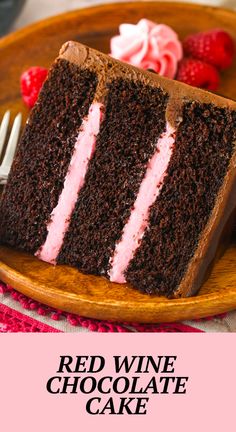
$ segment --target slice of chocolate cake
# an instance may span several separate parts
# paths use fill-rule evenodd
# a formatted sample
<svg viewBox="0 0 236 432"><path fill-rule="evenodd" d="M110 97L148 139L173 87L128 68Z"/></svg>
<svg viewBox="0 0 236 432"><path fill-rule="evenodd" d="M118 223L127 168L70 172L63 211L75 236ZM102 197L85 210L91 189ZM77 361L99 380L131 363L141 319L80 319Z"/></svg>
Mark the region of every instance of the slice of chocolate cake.
<svg viewBox="0 0 236 432"><path fill-rule="evenodd" d="M236 157L236 103L231 101L119 62L103 54L74 42L68 42L62 48L59 56L53 65L24 131L0 205L0 238L2 243L27 251L48 262L76 266L80 271L104 276L115 282L128 283L144 292L165 295L169 297L188 296L197 292L206 277L215 258L235 206L236 181L235 177Z"/></svg>

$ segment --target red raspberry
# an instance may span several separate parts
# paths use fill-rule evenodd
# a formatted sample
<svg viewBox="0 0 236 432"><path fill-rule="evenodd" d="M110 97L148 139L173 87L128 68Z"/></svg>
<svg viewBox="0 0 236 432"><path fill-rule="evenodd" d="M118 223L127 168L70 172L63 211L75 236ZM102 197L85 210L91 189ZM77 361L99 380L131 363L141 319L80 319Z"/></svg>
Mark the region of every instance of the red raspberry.
<svg viewBox="0 0 236 432"><path fill-rule="evenodd" d="M180 62L178 70L176 79L185 83L191 85L195 87L200 87L205 89L214 91L217 90L220 80L218 72L213 66L199 60L189 58L185 58Z"/></svg>
<svg viewBox="0 0 236 432"><path fill-rule="evenodd" d="M235 49L234 41L228 33L223 30L219 29L214 29L209 31L194 34L187 37L183 42L183 46L185 54L194 58L196 58L206 62L220 69L224 69L229 67L232 63L234 55Z"/></svg>
<svg viewBox="0 0 236 432"><path fill-rule="evenodd" d="M45 68L37 66L30 68L23 73L20 80L22 97L24 101L29 108L32 108L37 100L39 93L49 71Z"/></svg>

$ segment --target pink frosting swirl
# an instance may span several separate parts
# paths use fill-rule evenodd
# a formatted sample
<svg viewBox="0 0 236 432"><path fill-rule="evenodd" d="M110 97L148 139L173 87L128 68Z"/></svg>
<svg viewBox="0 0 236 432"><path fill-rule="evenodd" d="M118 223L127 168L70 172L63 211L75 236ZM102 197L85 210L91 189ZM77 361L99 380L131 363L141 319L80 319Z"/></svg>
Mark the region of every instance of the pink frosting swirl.
<svg viewBox="0 0 236 432"><path fill-rule="evenodd" d="M182 45L178 38L177 34L168 26L163 24L157 24L146 19L141 19L136 25L130 24L121 24L119 27L120 34L111 38L110 44L111 46L111 56L115 58L141 68L146 69L152 69L159 74L173 79L176 75L178 63L183 56Z"/></svg>

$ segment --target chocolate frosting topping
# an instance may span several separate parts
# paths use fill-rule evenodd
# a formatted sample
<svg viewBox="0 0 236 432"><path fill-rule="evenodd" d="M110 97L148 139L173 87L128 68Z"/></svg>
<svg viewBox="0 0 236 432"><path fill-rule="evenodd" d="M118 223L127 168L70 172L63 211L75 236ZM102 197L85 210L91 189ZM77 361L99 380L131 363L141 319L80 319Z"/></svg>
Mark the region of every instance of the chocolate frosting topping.
<svg viewBox="0 0 236 432"><path fill-rule="evenodd" d="M236 102L206 91L192 87L183 83L165 78L151 72L142 70L131 65L119 61L98 51L83 45L77 42L69 41L64 44L60 51L59 57L67 60L83 68L87 68L97 72L99 76L99 83L96 94L96 99L101 102L103 101L107 83L115 78L124 77L133 81L138 80L152 86L161 86L163 90L167 92L169 96L169 101L166 116L168 122L174 127L180 123L181 119L182 104L192 100L208 104L213 104L220 107L236 110Z"/></svg>

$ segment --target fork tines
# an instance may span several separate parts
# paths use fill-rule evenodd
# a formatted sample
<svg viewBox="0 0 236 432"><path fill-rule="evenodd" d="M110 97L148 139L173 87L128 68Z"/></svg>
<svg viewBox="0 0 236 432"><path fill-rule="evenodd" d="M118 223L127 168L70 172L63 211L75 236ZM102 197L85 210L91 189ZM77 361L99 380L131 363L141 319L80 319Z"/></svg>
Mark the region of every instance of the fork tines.
<svg viewBox="0 0 236 432"><path fill-rule="evenodd" d="M2 162L0 166L0 184L5 184L11 167L17 145L19 137L22 119L21 113L18 113L14 120L13 124L7 144L5 146L10 119L10 112L8 109L4 115L0 127L0 159L3 154L4 148L6 148L4 156Z"/></svg>

